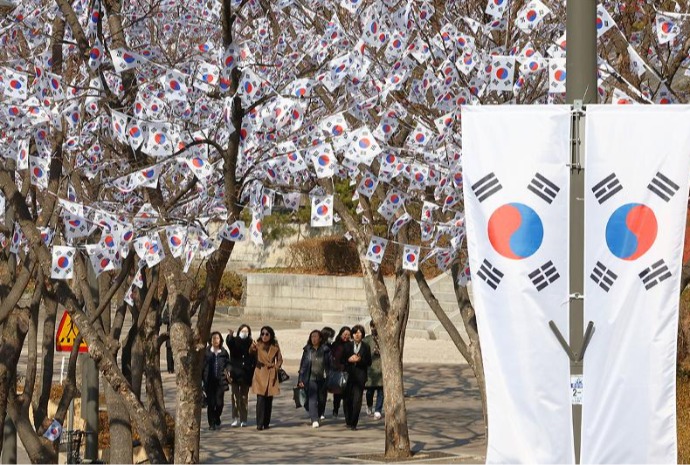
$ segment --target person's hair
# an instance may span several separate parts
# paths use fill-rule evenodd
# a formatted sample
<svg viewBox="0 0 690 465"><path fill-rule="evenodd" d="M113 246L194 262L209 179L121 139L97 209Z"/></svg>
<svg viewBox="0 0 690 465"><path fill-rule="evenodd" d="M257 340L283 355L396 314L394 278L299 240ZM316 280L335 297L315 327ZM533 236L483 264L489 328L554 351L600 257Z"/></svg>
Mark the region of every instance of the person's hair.
<svg viewBox="0 0 690 465"><path fill-rule="evenodd" d="M361 331L363 339L366 335L366 332L363 326L359 324L356 325L351 328L351 334L354 338L354 334L356 334L356 333Z"/></svg>
<svg viewBox="0 0 690 465"><path fill-rule="evenodd" d="M241 329L247 328L248 332L248 337L251 338L251 329L249 325L245 324L241 324L238 329L237 332L237 336L239 336L239 333L243 330Z"/></svg>
<svg viewBox="0 0 690 465"><path fill-rule="evenodd" d="M342 336L345 331L347 331L351 333L351 331L350 327L346 326L342 326L344 327L341 327L337 335L336 340L336 341L340 341Z"/></svg>
<svg viewBox="0 0 690 465"><path fill-rule="evenodd" d="M221 333L217 331L212 331L209 338L209 345L213 346L212 345L212 342L214 335L218 335L220 342L220 347L224 346L223 345L223 338Z"/></svg>
<svg viewBox="0 0 690 465"><path fill-rule="evenodd" d="M324 340L324 336L322 332L320 330L316 329L315 329L310 332L309 337L307 343L307 345L313 345L311 341L311 338L314 333L316 333L319 335L320 341L320 345L323 344Z"/></svg>
<svg viewBox="0 0 690 465"><path fill-rule="evenodd" d="M334 329L330 327L326 326L321 331L324 340L328 341L327 340L334 337L336 333Z"/></svg>
<svg viewBox="0 0 690 465"><path fill-rule="evenodd" d="M278 342L275 336L275 331L269 326L263 326L260 331L260 336L265 330L270 334L270 338L268 342L268 343L272 345L277 345Z"/></svg>

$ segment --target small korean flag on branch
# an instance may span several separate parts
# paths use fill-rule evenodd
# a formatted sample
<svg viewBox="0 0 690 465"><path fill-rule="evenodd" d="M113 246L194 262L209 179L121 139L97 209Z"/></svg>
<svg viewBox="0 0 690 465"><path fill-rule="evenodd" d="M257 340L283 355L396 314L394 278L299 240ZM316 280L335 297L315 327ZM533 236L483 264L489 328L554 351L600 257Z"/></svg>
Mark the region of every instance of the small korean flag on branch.
<svg viewBox="0 0 690 465"><path fill-rule="evenodd" d="M221 60L221 67L223 75L230 78L232 70L236 68L238 64L239 51L238 50L234 43L231 43L225 50L222 55Z"/></svg>
<svg viewBox="0 0 690 465"><path fill-rule="evenodd" d="M320 196L316 196L312 196L311 223L311 227L329 227L333 225L333 195Z"/></svg>
<svg viewBox="0 0 690 465"><path fill-rule="evenodd" d="M519 11L515 22L519 29L526 34L530 34L538 25L546 15L550 14L550 9L544 5L540 0L531 0Z"/></svg>
<svg viewBox="0 0 690 465"><path fill-rule="evenodd" d="M113 270L117 268L114 255L112 255L107 251L102 248L100 244L94 244L92 245L85 245L86 251L94 271L97 276L106 271Z"/></svg>
<svg viewBox="0 0 690 465"><path fill-rule="evenodd" d="M637 52L633 46L629 44L627 48L629 54L630 70L635 73L640 78L645 72L645 63L644 61Z"/></svg>
<svg viewBox="0 0 690 465"><path fill-rule="evenodd" d="M137 119L132 118L129 122L127 127L126 132L127 139L129 143L134 150L138 149L148 137L148 128L140 123Z"/></svg>
<svg viewBox="0 0 690 465"><path fill-rule="evenodd" d="M349 130L349 126L342 112L331 116L325 119L320 123L319 128L323 131L328 135L333 137L337 137L342 135Z"/></svg>
<svg viewBox="0 0 690 465"><path fill-rule="evenodd" d="M603 5L599 4L597 8L597 16L596 21L597 37L601 37L605 33L612 27L615 26L615 23Z"/></svg>
<svg viewBox="0 0 690 465"><path fill-rule="evenodd" d="M141 170L135 174L135 182L138 186L150 188L156 188L158 184L158 179L161 173L163 167L163 163L161 163Z"/></svg>
<svg viewBox="0 0 690 465"><path fill-rule="evenodd" d="M382 151L380 147L376 141L368 128L365 126L355 131L351 135L351 142L345 156L350 159L358 163L363 163L368 166Z"/></svg>
<svg viewBox="0 0 690 465"><path fill-rule="evenodd" d="M136 252L140 259L144 260L149 268L151 268L159 263L164 259L165 255L161 246L160 238L158 233L155 232L147 236L140 237L134 241L134 247Z"/></svg>
<svg viewBox="0 0 690 465"><path fill-rule="evenodd" d="M261 79L250 69L245 67L239 86L239 91L244 105L249 105L261 97Z"/></svg>
<svg viewBox="0 0 690 465"><path fill-rule="evenodd" d="M149 156L158 157L171 155L173 151L173 141L169 126L167 124L159 123L152 123L149 128L148 137L144 145L143 149Z"/></svg>
<svg viewBox="0 0 690 465"><path fill-rule="evenodd" d="M377 264L381 264L388 242L387 240L377 236L373 236L370 242L367 250L366 259L373 262Z"/></svg>
<svg viewBox="0 0 690 465"><path fill-rule="evenodd" d="M515 57L509 56L495 56L492 61L490 77L488 87L489 90L504 91L513 91L515 62Z"/></svg>
<svg viewBox="0 0 690 465"><path fill-rule="evenodd" d="M114 67L117 73L121 73L139 66L145 62L144 58L135 53L122 48L118 49L113 49L110 53Z"/></svg>
<svg viewBox="0 0 690 465"><path fill-rule="evenodd" d="M125 114L118 112L114 110L111 110L111 117L112 133L114 137L122 143L128 143L127 134L127 128L128 118Z"/></svg>
<svg viewBox="0 0 690 465"><path fill-rule="evenodd" d="M53 419L50 425L46 430L43 435L47 440L53 442L60 438L62 431L62 425L57 420Z"/></svg>
<svg viewBox="0 0 690 465"><path fill-rule="evenodd" d="M102 62L103 58L103 47L100 41L97 38L94 44L89 53L89 58L88 63L89 67L92 71L96 71L100 66Z"/></svg>
<svg viewBox="0 0 690 465"><path fill-rule="evenodd" d="M484 12L496 18L501 18L509 4L510 0L488 0L487 6Z"/></svg>
<svg viewBox="0 0 690 465"><path fill-rule="evenodd" d="M31 178L31 184L37 186L39 189L44 190L48 188L48 173L50 162L50 158L47 159L31 156L29 158L29 163Z"/></svg>
<svg viewBox="0 0 690 465"><path fill-rule="evenodd" d="M376 189L378 185L378 178L374 174L367 170L366 170L357 188L357 192L358 192L368 198L372 196Z"/></svg>
<svg viewBox="0 0 690 465"><path fill-rule="evenodd" d="M412 245L404 245L403 252L403 269L411 271L418 271L420 247Z"/></svg>
<svg viewBox="0 0 690 465"><path fill-rule="evenodd" d="M26 74L12 70L8 68L3 69L5 87L4 88L4 95L12 99L25 101L28 96L28 77Z"/></svg>
<svg viewBox="0 0 690 465"><path fill-rule="evenodd" d="M168 246L173 257L178 258L183 255L186 241L186 227L179 225L173 225L165 227L165 231L167 238L168 242Z"/></svg>
<svg viewBox="0 0 690 465"><path fill-rule="evenodd" d="M428 145L431 141L434 135L430 129L420 122L418 122L414 130L410 134L407 139L407 142L410 147L417 148L423 148Z"/></svg>
<svg viewBox="0 0 690 465"><path fill-rule="evenodd" d="M382 202L377 211L386 221L390 221L400 207L403 206L404 202L402 194L398 189L392 188L388 193L386 199Z"/></svg>
<svg viewBox="0 0 690 465"><path fill-rule="evenodd" d="M549 60L549 93L566 93L566 58L553 58Z"/></svg>
<svg viewBox="0 0 690 465"><path fill-rule="evenodd" d="M169 69L164 76L160 77L160 81L165 93L165 98L168 100L177 101L181 101L183 102L187 100L188 88L186 84L186 75L175 70Z"/></svg>
<svg viewBox="0 0 690 465"><path fill-rule="evenodd" d="M219 232L219 236L224 239L233 242L240 242L245 240L247 234L246 229L245 222L238 220L229 225L227 224L223 226Z"/></svg>
<svg viewBox="0 0 690 465"><path fill-rule="evenodd" d="M218 84L220 76L220 72L217 66L209 63L202 63L198 68L195 76L194 85L197 88L205 92L210 92Z"/></svg>
<svg viewBox="0 0 690 465"><path fill-rule="evenodd" d="M70 279L73 277L74 258L76 251L75 247L61 246L52 246L52 253L51 279L59 279L63 280Z"/></svg>
<svg viewBox="0 0 690 465"><path fill-rule="evenodd" d="M181 161L185 163L196 177L200 181L204 182L208 177L212 175L214 171L213 166L206 157L197 155L190 157L178 157L178 161Z"/></svg>
<svg viewBox="0 0 690 465"><path fill-rule="evenodd" d="M252 221L250 225L250 238L253 244L259 246L263 245L262 228L262 223L260 213L252 210Z"/></svg>
<svg viewBox="0 0 690 465"><path fill-rule="evenodd" d="M304 79L299 79L292 82L285 88L286 93L292 97L301 98L307 98L311 96L312 89L314 84L312 80L308 78L302 78Z"/></svg>
<svg viewBox="0 0 690 465"><path fill-rule="evenodd" d="M396 219L391 225L390 230L390 234L395 237L403 226L410 222L412 218L406 211L401 216Z"/></svg>
<svg viewBox="0 0 690 465"><path fill-rule="evenodd" d="M680 32L680 27L676 18L667 14L657 13L655 21L656 31L658 38L659 44L664 44L672 41Z"/></svg>
<svg viewBox="0 0 690 465"><path fill-rule="evenodd" d="M293 211L297 211L299 208L302 194L298 192L296 193L281 193L282 197L284 206L289 210Z"/></svg>

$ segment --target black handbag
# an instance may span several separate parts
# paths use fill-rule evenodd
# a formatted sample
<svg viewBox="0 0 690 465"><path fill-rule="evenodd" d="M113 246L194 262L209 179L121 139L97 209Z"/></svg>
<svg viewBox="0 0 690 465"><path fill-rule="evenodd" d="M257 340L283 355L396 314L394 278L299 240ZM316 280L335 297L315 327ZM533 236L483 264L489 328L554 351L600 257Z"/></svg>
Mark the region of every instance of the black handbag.
<svg viewBox="0 0 690 465"><path fill-rule="evenodd" d="M282 383L290 379L290 377L284 369L280 368L279 367L277 374L279 383Z"/></svg>
<svg viewBox="0 0 690 465"><path fill-rule="evenodd" d="M303 406L307 407L307 400L306 389L299 387L293 387L293 399L295 403L295 408L299 408Z"/></svg>
<svg viewBox="0 0 690 465"><path fill-rule="evenodd" d="M345 371L338 371L334 370L329 373L327 379L327 388L331 390L338 391L343 391L347 383L348 377L348 373Z"/></svg>

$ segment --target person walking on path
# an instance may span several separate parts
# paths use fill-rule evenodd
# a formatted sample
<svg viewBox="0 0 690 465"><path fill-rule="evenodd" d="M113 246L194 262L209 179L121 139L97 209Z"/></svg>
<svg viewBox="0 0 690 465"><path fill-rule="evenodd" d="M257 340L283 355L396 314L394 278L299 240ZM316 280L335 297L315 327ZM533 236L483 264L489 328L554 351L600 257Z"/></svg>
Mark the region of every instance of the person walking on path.
<svg viewBox="0 0 690 465"><path fill-rule="evenodd" d="M256 359L256 365L251 386L253 392L257 395L256 412L256 416L257 430L264 430L269 428L272 410L273 397L280 393L279 383L277 374L283 363L282 355L273 329L267 325L261 328L259 340L251 344L249 353L255 355Z"/></svg>
<svg viewBox="0 0 690 465"><path fill-rule="evenodd" d="M235 427L238 426L243 427L247 425L248 417L248 399L249 389L252 383L255 365L255 357L251 355L249 351L253 341L251 335L251 328L245 324L241 324L237 331L237 336L234 336L233 331L229 329L229 333L226 339L226 344L231 358L230 360L232 380L231 389L232 416L233 420L231 426Z"/></svg>
<svg viewBox="0 0 690 465"><path fill-rule="evenodd" d="M215 331L211 333L211 343L206 352L205 361L202 373L202 381L208 404L207 409L209 428L212 430L217 430L221 423L220 419L224 404L224 395L225 391L229 390L229 385L225 375L225 370L230 367L230 357L228 353L222 346L222 337L220 332Z"/></svg>
<svg viewBox="0 0 690 465"><path fill-rule="evenodd" d="M383 385L383 380L379 340L378 334L373 319L370 322L370 334L366 336L363 340L370 349L372 362L367 371L366 393L367 415L373 415L378 421L382 416L383 402L384 398ZM374 408L374 394L376 394L376 405Z"/></svg>
<svg viewBox="0 0 690 465"><path fill-rule="evenodd" d="M339 371L345 371L345 365L341 360L345 345L350 341L351 333L349 326L342 326L331 347L332 366L332 370ZM331 389L333 396L333 418L337 418L338 416L343 394L339 389Z"/></svg>
<svg viewBox="0 0 690 465"><path fill-rule="evenodd" d="M365 334L365 330L363 326L359 325L354 325L351 330L353 341L346 344L341 357L341 361L345 366L348 376L343 398L346 424L351 430L356 430L361 410L363 393L367 378L367 369L372 364L370 348L363 341Z"/></svg>
<svg viewBox="0 0 690 465"><path fill-rule="evenodd" d="M327 391L326 390L326 376L330 369L331 359L330 348L324 343L322 333L318 330L313 330L310 334L309 339L303 350L303 354L300 363L298 383L298 387L306 389L308 402L304 406L309 412L313 428L319 428L319 420L324 418Z"/></svg>

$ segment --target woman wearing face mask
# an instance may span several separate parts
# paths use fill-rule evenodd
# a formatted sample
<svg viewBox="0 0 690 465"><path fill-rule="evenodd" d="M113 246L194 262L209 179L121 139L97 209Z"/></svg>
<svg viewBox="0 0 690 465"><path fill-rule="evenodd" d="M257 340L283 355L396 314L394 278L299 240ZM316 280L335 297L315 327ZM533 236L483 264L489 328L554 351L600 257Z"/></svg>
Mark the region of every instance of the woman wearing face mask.
<svg viewBox="0 0 690 465"><path fill-rule="evenodd" d="M276 339L274 330L270 326L265 326L261 328L259 340L251 344L250 349L250 354L256 355L256 366L253 377L252 384L252 391L257 395L256 412L257 430L263 430L268 429L270 424L272 409L273 397L280 393L279 383L277 374L282 365L283 361L279 345Z"/></svg>
<svg viewBox="0 0 690 465"><path fill-rule="evenodd" d="M362 404L362 398L364 389L367 379L367 370L372 362L370 347L363 340L365 333L364 327L360 325L356 325L352 327L351 333L353 340L345 345L341 358L341 362L345 364L346 370L348 373L348 379L343 394L346 425L352 430L356 431Z"/></svg>
<svg viewBox="0 0 690 465"><path fill-rule="evenodd" d="M251 384L255 366L255 360L249 351L253 341L251 337L251 329L247 324L241 324L237 331L237 336L233 336L233 330L229 330L229 334L226 338L226 344L230 353L231 359L231 363L232 385L231 384L232 413L233 421L231 426L235 427L238 426L243 427L247 425L248 413L248 395Z"/></svg>
<svg viewBox="0 0 690 465"><path fill-rule="evenodd" d="M350 328L347 326L343 326L340 330L331 347L331 355L332 359L331 368L336 371L345 371L345 366L340 360L346 344L350 341ZM342 399L342 392L338 389L331 389L333 396L333 418L337 418Z"/></svg>

